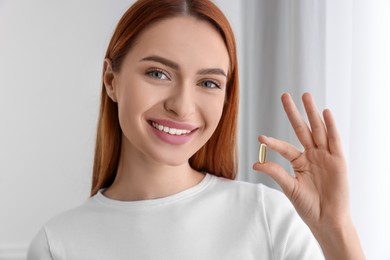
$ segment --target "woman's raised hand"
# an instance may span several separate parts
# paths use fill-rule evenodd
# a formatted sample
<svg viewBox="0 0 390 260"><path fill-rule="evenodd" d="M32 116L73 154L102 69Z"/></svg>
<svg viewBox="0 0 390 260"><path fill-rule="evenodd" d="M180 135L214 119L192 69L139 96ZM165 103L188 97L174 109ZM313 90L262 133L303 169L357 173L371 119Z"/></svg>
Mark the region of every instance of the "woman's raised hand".
<svg viewBox="0 0 390 260"><path fill-rule="evenodd" d="M340 137L330 110L324 110L322 119L310 94L306 92L302 97L303 102L310 125L308 126L299 112L290 95L286 93L282 95L283 107L299 140L303 147L303 151L289 143L270 137L260 136L259 141L266 144L269 148L280 154L290 162L295 176L291 176L285 169L275 162L255 163L253 167L256 171L260 171L270 176L278 183L301 217L313 232L320 244L327 259L364 259L359 240L351 219L349 207L348 177L346 161L344 157Z"/></svg>

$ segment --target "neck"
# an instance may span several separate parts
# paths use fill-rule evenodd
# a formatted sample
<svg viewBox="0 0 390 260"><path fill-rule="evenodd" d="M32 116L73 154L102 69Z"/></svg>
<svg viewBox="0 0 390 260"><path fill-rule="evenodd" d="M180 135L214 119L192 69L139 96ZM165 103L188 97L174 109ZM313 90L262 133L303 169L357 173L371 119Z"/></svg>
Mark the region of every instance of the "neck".
<svg viewBox="0 0 390 260"><path fill-rule="evenodd" d="M105 190L104 195L115 200L130 201L155 199L165 197L187 189L199 183L204 178L203 174L191 168L188 161L178 165L165 165L148 158L143 154L131 152L123 146L122 147L117 173L114 182L110 187Z"/></svg>

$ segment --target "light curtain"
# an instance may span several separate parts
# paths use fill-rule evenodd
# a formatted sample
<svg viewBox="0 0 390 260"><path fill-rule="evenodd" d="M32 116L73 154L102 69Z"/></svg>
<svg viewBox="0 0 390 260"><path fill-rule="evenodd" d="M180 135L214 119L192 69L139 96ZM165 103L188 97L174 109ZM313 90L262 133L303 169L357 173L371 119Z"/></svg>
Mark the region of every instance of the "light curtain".
<svg viewBox="0 0 390 260"><path fill-rule="evenodd" d="M241 14L243 21L240 43L241 89L240 126L239 130L240 170L239 179L254 182L262 182L272 187L279 188L269 177L253 172L252 165L257 159L258 144L257 135L263 134L282 139L299 145L280 103L280 97L283 92L290 92L302 112L301 96L306 90L313 94L319 109L330 108L334 114L343 139L344 147L349 166L352 214L368 259L390 259L389 237L390 231L390 163L390 90L390 0L345 0L339 1L307 0L249 0L242 2ZM288 163L279 156L271 152L268 159L278 161L288 169Z"/></svg>

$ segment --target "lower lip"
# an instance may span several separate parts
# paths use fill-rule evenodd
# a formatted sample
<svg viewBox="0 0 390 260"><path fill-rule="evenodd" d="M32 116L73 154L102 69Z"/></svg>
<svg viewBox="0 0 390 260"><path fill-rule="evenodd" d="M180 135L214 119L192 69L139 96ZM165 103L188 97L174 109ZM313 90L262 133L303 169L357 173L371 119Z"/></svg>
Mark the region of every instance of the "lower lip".
<svg viewBox="0 0 390 260"><path fill-rule="evenodd" d="M160 139L165 142L170 143L168 144L179 145L184 144L190 141L193 135L196 130L195 130L188 134L182 135L172 135L165 132L157 129L150 125L150 126L152 129L152 130L156 135Z"/></svg>

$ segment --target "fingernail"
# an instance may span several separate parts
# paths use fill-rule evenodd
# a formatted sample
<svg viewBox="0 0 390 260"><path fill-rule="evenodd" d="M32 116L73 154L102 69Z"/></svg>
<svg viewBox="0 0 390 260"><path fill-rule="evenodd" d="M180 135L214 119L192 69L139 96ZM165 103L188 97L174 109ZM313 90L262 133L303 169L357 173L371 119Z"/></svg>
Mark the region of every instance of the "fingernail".
<svg viewBox="0 0 390 260"><path fill-rule="evenodd" d="M265 143L269 140L267 136L263 135L261 135L261 138L259 140L260 142Z"/></svg>

